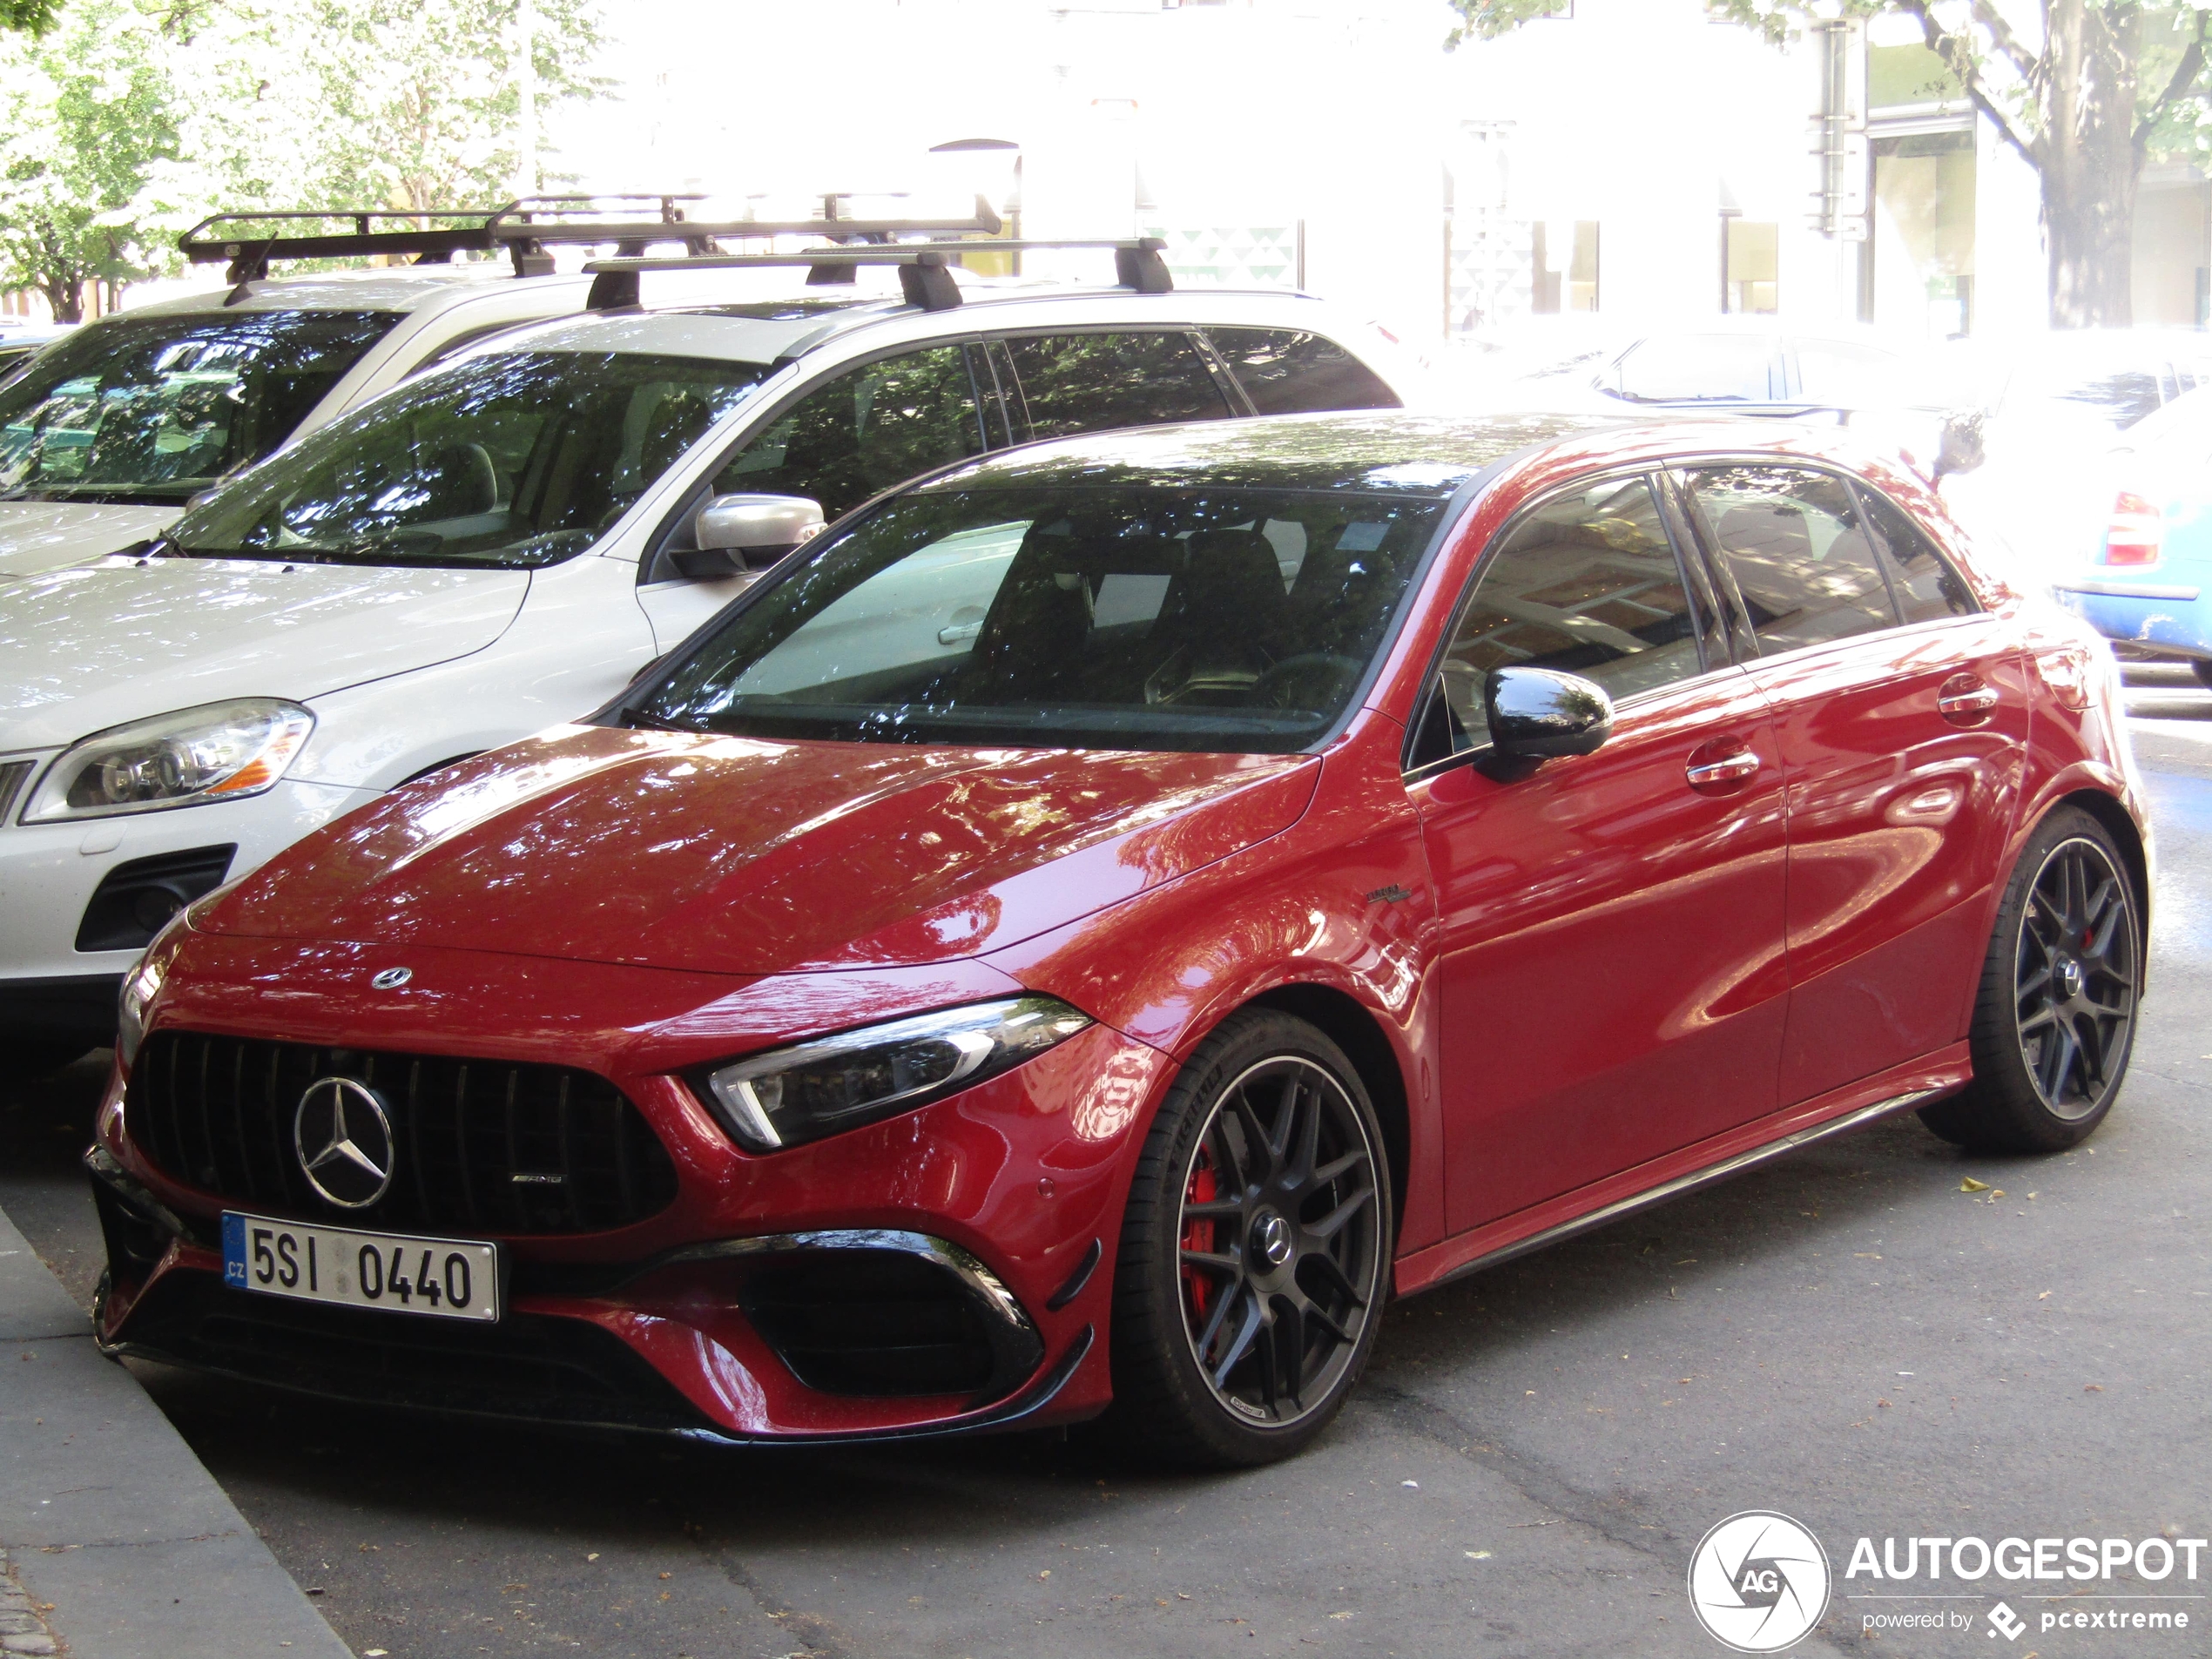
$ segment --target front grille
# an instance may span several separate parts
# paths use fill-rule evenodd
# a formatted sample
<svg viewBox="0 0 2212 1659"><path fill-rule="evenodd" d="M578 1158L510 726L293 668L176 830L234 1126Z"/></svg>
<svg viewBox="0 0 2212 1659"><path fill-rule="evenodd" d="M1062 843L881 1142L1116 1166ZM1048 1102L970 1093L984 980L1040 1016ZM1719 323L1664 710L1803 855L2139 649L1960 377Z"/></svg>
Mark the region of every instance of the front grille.
<svg viewBox="0 0 2212 1659"><path fill-rule="evenodd" d="M145 1154L170 1177L239 1204L342 1220L347 1224L406 1231L556 1234L619 1228L658 1213L675 1198L678 1179L668 1153L634 1105L604 1078L567 1068L314 1046L165 1031L147 1039L129 1077L125 1118ZM384 1102L393 1127L393 1180L384 1195L370 1206L347 1210L326 1203L307 1183L296 1150L293 1120L301 1095L315 1079L336 1074L372 1088Z"/></svg>
<svg viewBox="0 0 2212 1659"><path fill-rule="evenodd" d="M167 1274L133 1307L122 1336L128 1351L341 1399L565 1422L684 1430L711 1426L675 1387L619 1339L587 1321L510 1313L494 1326L408 1317L387 1312L279 1301L225 1288L212 1274Z"/></svg>

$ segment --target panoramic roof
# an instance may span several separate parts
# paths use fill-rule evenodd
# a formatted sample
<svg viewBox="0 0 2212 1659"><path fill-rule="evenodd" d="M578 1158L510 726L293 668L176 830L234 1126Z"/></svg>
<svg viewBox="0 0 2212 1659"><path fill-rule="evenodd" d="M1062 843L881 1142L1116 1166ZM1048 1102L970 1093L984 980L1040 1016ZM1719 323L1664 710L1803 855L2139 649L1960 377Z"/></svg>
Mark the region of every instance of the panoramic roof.
<svg viewBox="0 0 2212 1659"><path fill-rule="evenodd" d="M1448 497L1488 465L1519 450L1573 434L1637 423L1601 415L1553 413L1450 416L1393 412L1291 415L1145 428L1043 442L985 458L933 481L927 489L1071 485L1198 486L1351 490Z"/></svg>

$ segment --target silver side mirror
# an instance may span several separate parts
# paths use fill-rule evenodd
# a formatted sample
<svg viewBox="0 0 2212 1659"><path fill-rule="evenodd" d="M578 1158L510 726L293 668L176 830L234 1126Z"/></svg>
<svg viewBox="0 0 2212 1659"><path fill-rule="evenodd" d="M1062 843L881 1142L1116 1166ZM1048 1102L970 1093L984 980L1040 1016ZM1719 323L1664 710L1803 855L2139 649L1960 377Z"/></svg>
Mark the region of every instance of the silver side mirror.
<svg viewBox="0 0 2212 1659"><path fill-rule="evenodd" d="M773 495L733 494L712 497L699 509L695 523L695 542L702 551L721 550L781 556L822 530L826 518L819 503L809 498Z"/></svg>
<svg viewBox="0 0 2212 1659"><path fill-rule="evenodd" d="M824 529L824 515L819 502L806 497L762 494L731 494L712 497L699 507L693 523L694 548L671 550L668 556L681 577L695 579L723 579L762 570Z"/></svg>
<svg viewBox="0 0 2212 1659"><path fill-rule="evenodd" d="M1951 474L1969 472L1979 468L1986 458L1983 414L1978 410L1948 415L1943 419L1932 473L1935 481Z"/></svg>

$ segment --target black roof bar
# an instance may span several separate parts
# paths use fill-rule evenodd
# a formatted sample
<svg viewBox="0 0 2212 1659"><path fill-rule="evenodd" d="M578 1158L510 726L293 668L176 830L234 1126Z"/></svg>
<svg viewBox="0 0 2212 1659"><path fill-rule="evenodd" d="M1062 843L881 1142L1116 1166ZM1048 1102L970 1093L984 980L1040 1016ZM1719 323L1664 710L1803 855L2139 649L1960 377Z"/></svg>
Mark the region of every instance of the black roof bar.
<svg viewBox="0 0 2212 1659"><path fill-rule="evenodd" d="M486 225L499 209L486 207L439 212L341 209L327 211L219 213L206 218L179 236L177 246L192 264L228 260L227 280L235 284L266 278L272 260L300 260L365 255L414 255L415 263L447 262L455 252L488 252L493 245ZM280 229L266 235L240 234L239 226L351 220L351 233L292 235ZM381 230L371 227L374 220L397 220L408 228ZM424 221L474 221L425 226Z"/></svg>
<svg viewBox="0 0 2212 1659"><path fill-rule="evenodd" d="M896 266L906 300L925 310L948 310L961 303L961 292L949 275L948 260L965 254L1060 249L1109 248L1115 252L1117 284L1145 293L1172 291L1172 277L1161 254L1166 243L1157 238L1010 239L982 239L948 243L826 247L770 254L664 258L624 257L591 262L583 268L596 278L589 302L592 309L615 309L638 304L638 274L643 272L807 266L809 284L848 282L860 266Z"/></svg>
<svg viewBox="0 0 2212 1659"><path fill-rule="evenodd" d="M613 245L622 257L642 257L651 246L680 242L691 258L721 256L721 239L765 239L783 236L819 236L838 242L887 244L900 237L947 238L965 233L995 236L1003 223L982 195L976 196L973 215L966 219L855 218L838 211L845 194L825 195L820 216L802 219L693 220L681 204L705 199L699 193L640 194L618 193L530 197L509 203L492 215L485 226L493 244L506 246L518 274L542 274L551 271L548 246ZM657 210L653 218L606 213L599 204L652 203Z"/></svg>

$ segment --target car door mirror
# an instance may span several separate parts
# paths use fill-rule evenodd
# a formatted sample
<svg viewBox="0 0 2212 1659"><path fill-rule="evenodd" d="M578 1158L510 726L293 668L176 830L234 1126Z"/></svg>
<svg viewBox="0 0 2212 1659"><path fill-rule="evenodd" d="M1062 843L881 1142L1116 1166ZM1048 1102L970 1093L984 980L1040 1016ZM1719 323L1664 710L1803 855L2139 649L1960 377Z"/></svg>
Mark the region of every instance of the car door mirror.
<svg viewBox="0 0 2212 1659"><path fill-rule="evenodd" d="M1938 481L1950 474L1968 472L1981 467L1986 458L1985 427L1982 411L1949 413L1944 417L1939 436L1932 475Z"/></svg>
<svg viewBox="0 0 2212 1659"><path fill-rule="evenodd" d="M1611 699L1601 686L1579 676L1534 667L1506 667L1492 670L1484 680L1483 698L1490 742L1497 754L1507 759L1535 760L1588 754L1598 749L1610 735L1614 711Z"/></svg>
<svg viewBox="0 0 2212 1659"><path fill-rule="evenodd" d="M681 576L699 579L725 577L766 567L824 529L824 514L819 502L806 497L759 494L732 494L714 496L700 506L694 522L694 549L672 550L671 556Z"/></svg>

